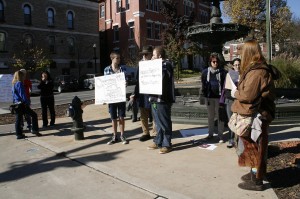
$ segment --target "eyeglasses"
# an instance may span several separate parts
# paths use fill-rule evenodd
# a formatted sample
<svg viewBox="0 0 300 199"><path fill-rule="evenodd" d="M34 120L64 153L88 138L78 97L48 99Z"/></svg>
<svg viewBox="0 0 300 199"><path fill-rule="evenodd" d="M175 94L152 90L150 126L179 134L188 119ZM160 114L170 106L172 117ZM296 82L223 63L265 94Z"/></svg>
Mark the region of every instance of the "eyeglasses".
<svg viewBox="0 0 300 199"><path fill-rule="evenodd" d="M232 66L240 66L240 64L235 64Z"/></svg>

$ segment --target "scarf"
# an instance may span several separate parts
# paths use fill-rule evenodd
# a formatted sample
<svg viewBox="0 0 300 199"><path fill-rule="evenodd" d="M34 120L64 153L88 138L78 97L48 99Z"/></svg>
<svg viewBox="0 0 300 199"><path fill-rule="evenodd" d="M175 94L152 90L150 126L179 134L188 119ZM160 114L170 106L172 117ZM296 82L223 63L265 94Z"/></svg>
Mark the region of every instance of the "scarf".
<svg viewBox="0 0 300 199"><path fill-rule="evenodd" d="M221 77L219 69L214 69L211 67L208 68L207 78L207 82L211 81L210 80L210 75L211 73L214 74L216 73L216 79L218 80L219 90L219 95L221 95L221 90L222 92L221 86L221 82L220 84L221 80Z"/></svg>

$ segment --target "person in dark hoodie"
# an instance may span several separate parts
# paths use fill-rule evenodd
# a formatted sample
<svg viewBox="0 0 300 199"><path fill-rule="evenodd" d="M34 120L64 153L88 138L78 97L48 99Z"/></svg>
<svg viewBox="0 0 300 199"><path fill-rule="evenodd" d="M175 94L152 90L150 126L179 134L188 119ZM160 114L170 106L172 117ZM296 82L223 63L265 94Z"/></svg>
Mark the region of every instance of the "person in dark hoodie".
<svg viewBox="0 0 300 199"><path fill-rule="evenodd" d="M50 126L54 126L55 124L55 107L54 109L55 103L53 91L53 82L49 72L47 71L43 71L41 74L41 80L39 85L38 86L39 89L41 90L40 95L40 100L42 109L42 113L43 127L47 127L48 125L48 117L47 110L49 107L50 115Z"/></svg>
<svg viewBox="0 0 300 199"><path fill-rule="evenodd" d="M238 162L240 166L246 166L251 168L249 173L241 177L242 183L237 184L239 188L247 190L261 191L264 190L263 183L263 179L266 173L268 140L268 131L269 125L275 116L275 102L274 81L280 77L279 71L274 67L267 64L261 50L259 43L256 40L252 39L245 42L243 46L241 56L240 77L237 89L232 89L231 94L235 99L231 109L233 113L238 113L239 115L252 117L257 114L260 114L261 125L260 123L261 130L256 139L253 139L253 128L250 135L243 137L239 137L237 149L239 155Z"/></svg>

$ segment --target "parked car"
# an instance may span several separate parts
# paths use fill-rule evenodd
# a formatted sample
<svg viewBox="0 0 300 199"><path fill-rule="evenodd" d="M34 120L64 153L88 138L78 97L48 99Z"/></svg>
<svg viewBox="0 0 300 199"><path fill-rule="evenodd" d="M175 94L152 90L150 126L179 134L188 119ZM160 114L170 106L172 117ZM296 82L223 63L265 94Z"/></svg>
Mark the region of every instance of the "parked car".
<svg viewBox="0 0 300 199"><path fill-rule="evenodd" d="M80 83L81 83L83 88L86 89L87 89L87 88L91 90L95 88L95 80L94 78L102 75L98 73L99 74L87 74L80 77Z"/></svg>
<svg viewBox="0 0 300 199"><path fill-rule="evenodd" d="M40 93L40 89L38 89L38 85L40 84L40 81L36 79L30 79L30 80L32 84L32 88L30 90L30 94L33 95L34 94L39 95Z"/></svg>
<svg viewBox="0 0 300 199"><path fill-rule="evenodd" d="M54 90L56 90L60 93L66 91L77 91L79 87L79 85L78 81L74 76L70 75L60 75L56 77L55 76L54 83Z"/></svg>

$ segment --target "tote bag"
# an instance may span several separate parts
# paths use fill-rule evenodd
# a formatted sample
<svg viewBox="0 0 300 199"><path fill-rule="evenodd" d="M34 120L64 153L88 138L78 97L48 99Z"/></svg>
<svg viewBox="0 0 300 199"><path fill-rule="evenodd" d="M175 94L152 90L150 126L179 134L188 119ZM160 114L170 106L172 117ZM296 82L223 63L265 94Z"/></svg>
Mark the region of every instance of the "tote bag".
<svg viewBox="0 0 300 199"><path fill-rule="evenodd" d="M244 116L240 115L237 113L233 113L228 123L228 126L231 130L232 131L239 136L244 137L245 137L249 136L251 132L251 128L253 121L254 117L252 116Z"/></svg>

